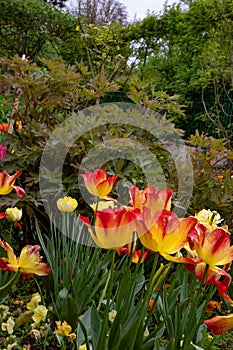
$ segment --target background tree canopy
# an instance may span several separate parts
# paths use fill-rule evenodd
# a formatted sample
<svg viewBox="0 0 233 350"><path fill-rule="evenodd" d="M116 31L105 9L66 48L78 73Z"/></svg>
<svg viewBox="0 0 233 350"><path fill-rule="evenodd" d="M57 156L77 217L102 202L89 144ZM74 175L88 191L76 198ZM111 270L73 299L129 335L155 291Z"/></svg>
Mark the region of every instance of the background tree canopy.
<svg viewBox="0 0 233 350"><path fill-rule="evenodd" d="M148 84L147 93L152 95L157 91L162 91L171 95L180 95L180 103L186 105L187 112L185 117L179 116L175 118L176 125L186 130L188 134L199 127L210 126L211 130L204 130L225 137L231 137L233 111L232 106L233 61L232 57L233 45L233 5L232 0L183 0L171 6L165 5L162 15L150 14L142 20L127 24L127 12L125 6L114 0L103 1L91 0L77 0L67 11L54 6L41 0L0 0L0 56L24 55L34 60L39 56L50 59L63 60L68 64L73 64L82 61L93 77L103 71L109 79L122 79L127 80L131 73L135 73Z"/></svg>

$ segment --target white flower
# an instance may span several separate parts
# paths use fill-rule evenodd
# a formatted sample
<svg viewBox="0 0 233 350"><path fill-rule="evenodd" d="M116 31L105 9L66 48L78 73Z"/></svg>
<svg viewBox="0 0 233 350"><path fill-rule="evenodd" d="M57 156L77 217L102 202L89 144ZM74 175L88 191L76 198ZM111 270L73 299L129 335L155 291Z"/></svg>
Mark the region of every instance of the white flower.
<svg viewBox="0 0 233 350"><path fill-rule="evenodd" d="M210 230L213 230L218 227L216 226L224 220L222 218L221 220L220 214L215 211L211 211L210 209L206 210L207 209L202 209L202 210L198 212L195 216L199 223L203 224L206 228Z"/></svg>
<svg viewBox="0 0 233 350"><path fill-rule="evenodd" d="M3 331L7 331L10 336L13 332L15 324L15 322L13 318L14 317L9 317L6 323L2 323L2 329Z"/></svg>
<svg viewBox="0 0 233 350"><path fill-rule="evenodd" d="M9 307L5 305L1 304L0 307L0 315L2 315L1 318L2 316L2 320L6 319L7 316L9 311Z"/></svg>
<svg viewBox="0 0 233 350"><path fill-rule="evenodd" d="M22 216L22 209L19 209L16 207L12 208L7 208L5 212L5 213L9 215L9 216L6 217L8 221L13 222L17 222L21 220Z"/></svg>
<svg viewBox="0 0 233 350"><path fill-rule="evenodd" d="M117 314L117 311L115 310L113 310L108 313L109 317L109 321L112 323L113 323Z"/></svg>

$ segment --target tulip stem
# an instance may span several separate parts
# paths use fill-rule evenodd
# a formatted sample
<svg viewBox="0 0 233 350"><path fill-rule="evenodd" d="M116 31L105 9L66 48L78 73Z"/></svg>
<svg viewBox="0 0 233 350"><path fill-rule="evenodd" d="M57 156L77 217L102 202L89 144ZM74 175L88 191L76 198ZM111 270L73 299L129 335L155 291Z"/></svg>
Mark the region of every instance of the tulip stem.
<svg viewBox="0 0 233 350"><path fill-rule="evenodd" d="M6 284L0 287L0 292L3 291L16 281L19 276L19 272L16 273L11 277Z"/></svg>

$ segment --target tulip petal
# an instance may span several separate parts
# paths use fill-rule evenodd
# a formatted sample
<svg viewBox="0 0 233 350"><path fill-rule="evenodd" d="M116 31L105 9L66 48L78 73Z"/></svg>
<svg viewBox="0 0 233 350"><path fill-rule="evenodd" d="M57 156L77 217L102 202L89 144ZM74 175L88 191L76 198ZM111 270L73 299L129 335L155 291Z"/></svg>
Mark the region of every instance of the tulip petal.
<svg viewBox="0 0 233 350"><path fill-rule="evenodd" d="M93 195L102 198L104 198L109 194L112 189L115 182L118 177L118 175L113 176L108 178L105 171L101 169L97 169L93 172L86 171L86 173L80 175L83 177L84 183L88 191Z"/></svg>
<svg viewBox="0 0 233 350"><path fill-rule="evenodd" d="M14 186L14 188L18 196L19 197L23 197L25 194L26 193L23 188L22 188L18 186Z"/></svg>
<svg viewBox="0 0 233 350"><path fill-rule="evenodd" d="M233 314L229 314L225 316L216 316L203 322L213 333L217 335L222 334L229 331L233 330Z"/></svg>

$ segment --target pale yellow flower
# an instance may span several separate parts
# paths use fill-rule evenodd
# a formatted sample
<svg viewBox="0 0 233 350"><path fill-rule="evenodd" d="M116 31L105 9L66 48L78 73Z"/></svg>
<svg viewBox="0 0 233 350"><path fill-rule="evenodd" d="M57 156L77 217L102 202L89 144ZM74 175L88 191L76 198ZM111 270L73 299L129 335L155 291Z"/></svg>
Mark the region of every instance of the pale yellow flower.
<svg viewBox="0 0 233 350"><path fill-rule="evenodd" d="M76 31L80 31L80 26L78 24L75 29Z"/></svg>
<svg viewBox="0 0 233 350"><path fill-rule="evenodd" d="M7 331L10 336L13 332L15 324L15 322L13 318L14 317L9 317L6 323L2 323L2 329L3 331Z"/></svg>
<svg viewBox="0 0 233 350"><path fill-rule="evenodd" d="M76 208L78 204L76 199L72 198L73 197L66 196L66 197L58 199L57 201L57 205L58 209L62 212L66 212L68 213L73 212Z"/></svg>
<svg viewBox="0 0 233 350"><path fill-rule="evenodd" d="M41 338L41 334L39 330L35 329L31 329L30 334L31 336L37 340L40 338Z"/></svg>
<svg viewBox="0 0 233 350"><path fill-rule="evenodd" d="M84 345L79 346L78 350L87 350L87 348L86 344L82 344Z"/></svg>
<svg viewBox="0 0 233 350"><path fill-rule="evenodd" d="M7 208L5 212L5 213L9 215L9 216L6 217L8 221L13 222L17 222L21 220L22 216L22 209L19 209L16 207L12 208Z"/></svg>
<svg viewBox="0 0 233 350"><path fill-rule="evenodd" d="M53 333L63 336L68 337L72 330L72 327L65 321L61 323L61 321L56 321L57 330Z"/></svg>
<svg viewBox="0 0 233 350"><path fill-rule="evenodd" d="M26 344L24 345L23 346L22 350L30 350L31 346L27 344L26 346Z"/></svg>
<svg viewBox="0 0 233 350"><path fill-rule="evenodd" d="M45 306L41 305L37 306L34 310L34 316L33 314L32 318L35 323L40 323L40 322L45 320L47 315L48 310L47 309Z"/></svg>
<svg viewBox="0 0 233 350"><path fill-rule="evenodd" d="M117 311L115 310L113 310L108 313L109 319L110 322L113 323L117 314Z"/></svg>
<svg viewBox="0 0 233 350"><path fill-rule="evenodd" d="M1 304L0 307L0 316L2 319L2 320L6 319L9 311L9 307L5 305Z"/></svg>
<svg viewBox="0 0 233 350"><path fill-rule="evenodd" d="M75 333L71 333L69 334L69 338L71 342L72 344L73 342L76 338L76 334Z"/></svg>
<svg viewBox="0 0 233 350"><path fill-rule="evenodd" d="M101 210L109 208L109 207L114 208L115 204L114 201L110 200L108 201L100 201L96 203L93 203L90 205L94 212L95 211L101 211Z"/></svg>
<svg viewBox="0 0 233 350"><path fill-rule="evenodd" d="M207 209L202 209L202 210L198 212L195 216L199 223L203 224L207 229L212 230L216 229L219 226L216 226L224 220L222 218L221 220L220 214L215 211L211 211L210 209L206 210Z"/></svg>
<svg viewBox="0 0 233 350"><path fill-rule="evenodd" d="M26 305L28 310L33 311L34 311L37 306L38 306L41 301L41 295L40 297L39 293L34 293L31 298L30 302L26 303L28 304Z"/></svg>
<svg viewBox="0 0 233 350"><path fill-rule="evenodd" d="M15 343L9 344L7 345L7 349L5 350L12 350L13 348L17 348L17 344L18 346L17 341L13 342Z"/></svg>

